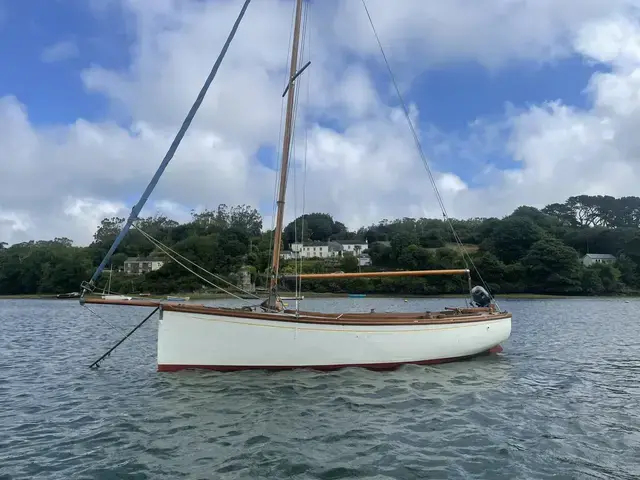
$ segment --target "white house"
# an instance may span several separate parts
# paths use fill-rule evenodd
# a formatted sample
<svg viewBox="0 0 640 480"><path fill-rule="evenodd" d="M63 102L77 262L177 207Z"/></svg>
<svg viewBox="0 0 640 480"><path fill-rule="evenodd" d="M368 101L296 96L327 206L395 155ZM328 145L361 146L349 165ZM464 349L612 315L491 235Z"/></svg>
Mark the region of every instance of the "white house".
<svg viewBox="0 0 640 480"><path fill-rule="evenodd" d="M609 254L592 254L588 253L581 260L584 266L589 266L594 264L603 263L612 263L616 261L616 256Z"/></svg>
<svg viewBox="0 0 640 480"><path fill-rule="evenodd" d="M305 242L304 244L299 242L291 244L291 250L282 252L280 256L284 259L290 259L298 256L301 258L327 258L338 257L346 254L349 255L361 256L364 251L368 248L368 244L363 241L354 241L346 240L344 241L314 242Z"/></svg>
<svg viewBox="0 0 640 480"><path fill-rule="evenodd" d="M295 254L302 258L326 258L330 257L329 250L329 244L322 242L308 242L303 243L300 242L296 243L291 243L291 251Z"/></svg>
<svg viewBox="0 0 640 480"><path fill-rule="evenodd" d="M291 250L285 250L281 252L281 258L284 260L291 260L295 258L296 258L297 255L295 254L298 253Z"/></svg>
<svg viewBox="0 0 640 480"><path fill-rule="evenodd" d="M124 269L125 273L130 274L141 274L146 273L157 270L163 266L165 262L163 259L155 258L129 257L124 263Z"/></svg>
<svg viewBox="0 0 640 480"><path fill-rule="evenodd" d="M359 240L347 240L343 241L339 241L343 248L343 253L352 254L356 256L360 256L364 251L368 249L368 245L366 242Z"/></svg>

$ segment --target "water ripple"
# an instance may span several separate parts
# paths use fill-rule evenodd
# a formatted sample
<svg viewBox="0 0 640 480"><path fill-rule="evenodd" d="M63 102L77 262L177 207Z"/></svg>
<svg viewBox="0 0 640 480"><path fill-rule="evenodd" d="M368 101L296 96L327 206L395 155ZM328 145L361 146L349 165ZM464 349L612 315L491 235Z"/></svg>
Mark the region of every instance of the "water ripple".
<svg viewBox="0 0 640 480"><path fill-rule="evenodd" d="M491 479L533 478L636 479L640 477L640 345L635 314L639 301L594 300L510 301L502 305L515 313L513 334L502 355L442 366L408 366L393 372L371 372L357 368L327 373L309 371L220 373L208 372L156 373L154 356L155 328L154 322L137 332L95 371L87 366L121 337L75 302L1 301L0 310L3 332L0 342L0 479L180 479L220 478L229 479L413 479L436 478ZM308 307L333 311L359 308L423 310L451 303L417 299L400 303L383 299L346 299L335 301L312 299ZM135 308L96 307L96 311L124 330L134 326L143 312Z"/></svg>

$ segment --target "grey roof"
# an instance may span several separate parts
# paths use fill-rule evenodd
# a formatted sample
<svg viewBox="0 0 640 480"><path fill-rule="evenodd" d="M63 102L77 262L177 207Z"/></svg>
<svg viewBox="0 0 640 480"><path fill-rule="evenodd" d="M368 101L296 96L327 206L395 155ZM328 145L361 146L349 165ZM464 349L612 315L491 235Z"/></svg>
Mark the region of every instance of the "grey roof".
<svg viewBox="0 0 640 480"><path fill-rule="evenodd" d="M609 254L597 254L589 253L584 256L592 259L613 259L617 258L613 255Z"/></svg>
<svg viewBox="0 0 640 480"><path fill-rule="evenodd" d="M330 240L326 242L320 241L305 241L302 246L329 246L331 243L343 245L367 245L367 242L364 240ZM300 244L299 240L298 242L292 242L292 244Z"/></svg>
<svg viewBox="0 0 640 480"><path fill-rule="evenodd" d="M391 242L387 240L378 240L371 243L378 243L386 246L390 246L391 244Z"/></svg>
<svg viewBox="0 0 640 480"><path fill-rule="evenodd" d="M152 262L165 261L165 259L160 257L130 257L125 260L125 263L142 262Z"/></svg>
<svg viewBox="0 0 640 480"><path fill-rule="evenodd" d="M331 242L328 242L329 251L341 251L343 250L343 246L341 243L333 241L329 241Z"/></svg>

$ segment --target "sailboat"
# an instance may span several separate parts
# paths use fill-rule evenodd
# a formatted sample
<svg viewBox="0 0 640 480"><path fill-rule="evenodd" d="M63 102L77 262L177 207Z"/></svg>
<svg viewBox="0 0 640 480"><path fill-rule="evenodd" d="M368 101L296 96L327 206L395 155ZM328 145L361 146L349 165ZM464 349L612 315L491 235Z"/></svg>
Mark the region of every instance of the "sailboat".
<svg viewBox="0 0 640 480"><path fill-rule="evenodd" d="M82 284L81 304L125 305L152 308L151 313L136 328L159 311L157 338L157 370L165 372L196 368L226 371L253 369L284 369L307 368L330 370L347 367L362 367L372 369L387 369L406 364L430 364L465 359L502 350L502 344L510 337L512 314L501 310L486 287L471 285L471 268L458 269L346 273L281 275L279 271L285 200L294 111L296 80L311 62L298 69L303 0L296 0L288 83L283 96L287 96L272 257L267 298L259 304L235 308L134 299L125 301L112 298L99 298L85 295L93 291L95 283L119 243L133 224L164 170L174 154L216 74L251 0L245 0L239 15L209 76L160 166L91 280ZM412 313L390 312L335 313L301 310L297 302L295 309L287 309L278 293L279 280L287 276L297 281L362 277L426 276L431 275L460 275L468 277L471 301L460 307L452 307L439 311L424 311Z"/></svg>
<svg viewBox="0 0 640 480"><path fill-rule="evenodd" d="M112 270L112 266L109 270L109 278L107 286L103 290L101 297L102 299L113 300L131 300L133 297L120 294L114 294L110 293L111 291Z"/></svg>

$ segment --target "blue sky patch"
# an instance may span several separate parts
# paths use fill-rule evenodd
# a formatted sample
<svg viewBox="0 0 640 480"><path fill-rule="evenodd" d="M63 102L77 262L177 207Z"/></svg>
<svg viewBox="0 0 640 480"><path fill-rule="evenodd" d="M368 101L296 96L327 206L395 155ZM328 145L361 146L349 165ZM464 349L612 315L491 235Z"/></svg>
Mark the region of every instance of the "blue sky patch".
<svg viewBox="0 0 640 480"><path fill-rule="evenodd" d="M108 105L103 97L85 92L81 78L82 70L96 64L112 69L125 68L129 62L129 45L132 37L126 26L121 13L114 6L99 12L90 10L89 2L77 0L51 1L38 2L37 8L30 2L11 1L2 3L4 21L0 25L0 58L3 66L0 78L0 96L13 95L28 108L31 121L37 125L72 123L78 118L101 120L106 114ZM61 42L71 46L67 53L52 57L42 56L47 49Z"/></svg>
<svg viewBox="0 0 640 480"><path fill-rule="evenodd" d="M37 126L72 123L79 118L95 121L103 120L110 115L108 100L100 95L86 92L81 81L81 71L93 65L119 71L126 69L131 61L130 49L135 37L129 19L116 2L106 2L100 10L93 9L87 0L41 1L36 9L31 2L8 1L1 4L3 21L0 25L0 58L3 68L0 78L0 96L13 95L27 107L31 121ZM501 147L510 132L496 130L490 142L483 135L482 128L470 126L477 119L502 119L507 104L520 108L555 100L583 108L588 107L589 99L583 92L591 75L603 66L589 65L578 56L539 66L532 63L513 62L501 69L490 71L475 63L465 62L441 65L422 74L404 94L407 102L415 102L419 108L424 148L436 169L451 171L473 185L478 173L488 162L499 168L518 168L518 164L511 159ZM390 89L390 80L384 64L370 59L365 62L369 69L375 69L373 81L383 99L391 105L398 106L398 99ZM281 146L261 146L256 155L258 163L275 170L279 161L275 153ZM342 132L346 124L330 115L314 119L324 126ZM73 47L57 56L43 59L43 51L63 41ZM402 85L401 68L394 67L397 79ZM304 76L314 75L313 63Z"/></svg>

